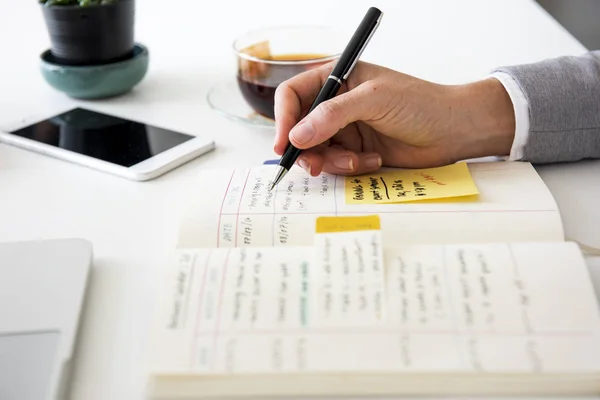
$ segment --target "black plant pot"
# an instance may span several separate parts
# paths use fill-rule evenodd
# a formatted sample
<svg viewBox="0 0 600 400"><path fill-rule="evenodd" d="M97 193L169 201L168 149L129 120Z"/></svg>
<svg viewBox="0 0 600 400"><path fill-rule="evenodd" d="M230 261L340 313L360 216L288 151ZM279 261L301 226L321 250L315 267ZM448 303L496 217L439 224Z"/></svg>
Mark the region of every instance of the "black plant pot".
<svg viewBox="0 0 600 400"><path fill-rule="evenodd" d="M121 0L112 4L83 7L77 6L42 6L43 14L51 42L51 52L56 62L66 65L91 65L104 64L123 60L131 57L134 47L135 0Z"/></svg>

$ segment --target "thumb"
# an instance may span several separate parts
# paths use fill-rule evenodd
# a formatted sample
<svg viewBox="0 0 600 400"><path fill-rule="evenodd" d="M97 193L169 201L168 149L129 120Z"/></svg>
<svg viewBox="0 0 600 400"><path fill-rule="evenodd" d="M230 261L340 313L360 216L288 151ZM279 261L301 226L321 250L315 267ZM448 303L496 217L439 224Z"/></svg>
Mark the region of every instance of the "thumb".
<svg viewBox="0 0 600 400"><path fill-rule="evenodd" d="M302 149L306 149L314 147L328 140L344 127L351 123L362 119L366 119L370 101L367 97L364 88L359 85L358 87L324 102L318 106L295 126L291 130L289 134L289 141L297 148Z"/></svg>

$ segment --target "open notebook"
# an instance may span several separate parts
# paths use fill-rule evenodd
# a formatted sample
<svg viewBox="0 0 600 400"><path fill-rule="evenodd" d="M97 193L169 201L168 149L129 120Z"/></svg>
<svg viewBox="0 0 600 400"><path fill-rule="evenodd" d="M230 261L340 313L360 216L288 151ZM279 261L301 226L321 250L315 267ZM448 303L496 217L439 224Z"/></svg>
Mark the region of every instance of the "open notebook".
<svg viewBox="0 0 600 400"><path fill-rule="evenodd" d="M479 196L396 204L347 204L345 178L325 175L313 179L300 170L291 171L274 194L266 190L274 168L266 167L202 173L190 196L190 205L182 219L178 247L169 261L150 348L148 397L154 399L181 399L232 396L236 397L431 394L600 394L600 319L594 292L582 255L575 244L564 242L559 212L553 198L533 168L528 163L481 163L468 166L479 191Z"/></svg>
<svg viewBox="0 0 600 400"><path fill-rule="evenodd" d="M508 243L383 246L381 230L364 228L358 231L313 233L313 246L178 249L170 261L152 346L149 397L156 399L292 396L429 394L600 394L600 319L594 293L584 260L577 246L571 243Z"/></svg>
<svg viewBox="0 0 600 400"><path fill-rule="evenodd" d="M311 177L302 170L294 167L273 193L267 191L275 166L262 166L246 169L203 171L190 194L190 205L181 221L179 239L179 247L221 247L311 245L316 217L323 215L381 214L385 243L445 243L505 241L563 241L563 230L559 212L553 197L531 164L519 162L484 162L469 164L470 173L479 190L479 196L397 204L377 204L365 205L347 204L345 198L344 177L324 174L318 177Z"/></svg>

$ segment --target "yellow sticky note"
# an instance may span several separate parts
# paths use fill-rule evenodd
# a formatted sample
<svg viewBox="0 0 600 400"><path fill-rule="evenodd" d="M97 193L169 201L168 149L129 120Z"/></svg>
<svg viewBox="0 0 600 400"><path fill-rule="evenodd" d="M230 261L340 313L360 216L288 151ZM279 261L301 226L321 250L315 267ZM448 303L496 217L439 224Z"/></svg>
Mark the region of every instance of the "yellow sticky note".
<svg viewBox="0 0 600 400"><path fill-rule="evenodd" d="M368 216L354 216L318 217L316 221L316 233L329 233L355 231L374 230L380 230L380 220L378 215L370 215Z"/></svg>
<svg viewBox="0 0 600 400"><path fill-rule="evenodd" d="M479 193L465 162L437 168L419 169L402 169L353 177L345 177L345 195L347 204L382 204L457 197L475 195Z"/></svg>

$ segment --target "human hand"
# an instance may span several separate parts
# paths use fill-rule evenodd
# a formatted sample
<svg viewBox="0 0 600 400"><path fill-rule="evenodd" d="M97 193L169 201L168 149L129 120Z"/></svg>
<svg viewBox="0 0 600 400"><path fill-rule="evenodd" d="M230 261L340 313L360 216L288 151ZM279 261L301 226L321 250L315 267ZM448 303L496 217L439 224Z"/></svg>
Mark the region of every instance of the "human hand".
<svg viewBox="0 0 600 400"><path fill-rule="evenodd" d="M276 136L274 150L281 156L289 142L303 151L297 163L314 177L324 172L343 175L360 174L377 170L382 166L416 168L446 165L468 158L509 154L514 136L514 111L509 97L501 83L493 78L465 85L441 85L426 81L379 66L359 61L336 97L321 104L303 118L333 68L330 64L302 73L279 85L275 95Z"/></svg>

